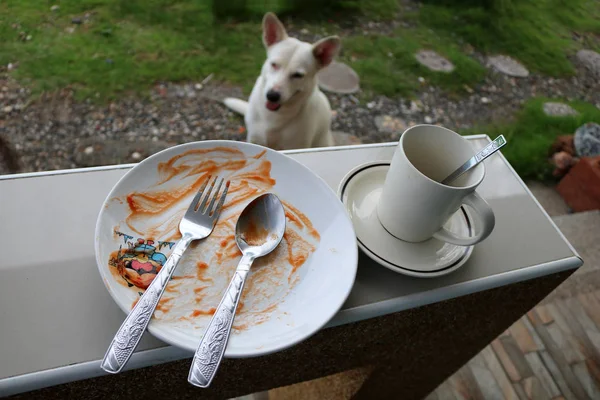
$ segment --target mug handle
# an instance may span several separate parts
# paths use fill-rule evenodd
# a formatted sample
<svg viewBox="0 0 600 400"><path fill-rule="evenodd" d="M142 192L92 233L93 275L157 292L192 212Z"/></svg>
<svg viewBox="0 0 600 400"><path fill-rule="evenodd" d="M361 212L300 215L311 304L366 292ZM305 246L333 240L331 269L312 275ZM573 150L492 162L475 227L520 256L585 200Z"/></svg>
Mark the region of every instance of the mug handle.
<svg viewBox="0 0 600 400"><path fill-rule="evenodd" d="M482 231L470 237L459 236L449 231L443 227L435 233L433 235L434 238L449 243L461 246L470 246L480 242L487 238L491 233L495 225L495 216L489 204L480 196L476 192L472 192L463 199L463 203L473 208L479 216L479 218L482 223Z"/></svg>

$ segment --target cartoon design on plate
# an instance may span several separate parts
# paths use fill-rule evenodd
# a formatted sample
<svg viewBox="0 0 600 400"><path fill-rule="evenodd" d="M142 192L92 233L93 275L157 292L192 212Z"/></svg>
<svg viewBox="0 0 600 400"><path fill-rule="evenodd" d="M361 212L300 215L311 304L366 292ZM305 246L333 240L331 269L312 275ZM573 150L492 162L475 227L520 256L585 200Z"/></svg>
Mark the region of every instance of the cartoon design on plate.
<svg viewBox="0 0 600 400"><path fill-rule="evenodd" d="M109 262L109 266L115 269L119 276L122 277L129 287L134 286L141 289L146 289L167 260L167 256L156 249L154 241L137 238L137 244L128 240L134 237L121 232L115 231L118 236L123 236L127 249L120 247L118 251L111 254ZM175 242L158 242L159 250L166 245L171 249Z"/></svg>
<svg viewBox="0 0 600 400"><path fill-rule="evenodd" d="M115 251L109 262L111 270L123 270L125 274L112 274L120 283L138 292L148 286L169 255L161 253L161 248L167 244L170 248L181 236L178 230L178 224L199 187L211 175L231 180L227 198L218 222L208 239L194 242L183 256L154 313L154 320L177 327L202 329L207 325L235 270L241 254L234 240L235 225L242 210L255 197L272 190L277 183L271 175L271 164L264 151L249 157L236 148L218 147L210 149L189 150L157 165L156 183L151 186L117 198L115 203L127 210L125 219L114 227L117 241L122 235L128 244L135 234L145 238L134 245L139 251ZM287 219L286 230L282 242L274 252L256 261L251 270L238 309L233 329L238 332L254 325L262 323L271 318L289 293L307 272L302 267L319 246L320 236L308 217L293 205L282 199ZM126 225L130 235L120 233L119 225Z"/></svg>

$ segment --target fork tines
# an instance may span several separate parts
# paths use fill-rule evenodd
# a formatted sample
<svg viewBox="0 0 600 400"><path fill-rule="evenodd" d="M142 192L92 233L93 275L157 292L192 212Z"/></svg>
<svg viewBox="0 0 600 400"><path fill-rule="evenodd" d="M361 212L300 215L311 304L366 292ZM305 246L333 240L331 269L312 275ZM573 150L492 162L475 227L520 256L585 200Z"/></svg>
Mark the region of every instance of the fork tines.
<svg viewBox="0 0 600 400"><path fill-rule="evenodd" d="M220 196L219 195L220 190L223 185L224 180L222 177L220 180L216 190L210 202L207 207L208 200L211 196L213 190L218 179L218 176L215 176L207 190L205 196L204 193L213 175L209 175L205 182L202 185L192 202L194 212L199 212L202 214L207 214L212 218L218 218L220 212L225 199L230 183L229 179L225 184L225 186ZM215 208L214 206L218 197L219 199Z"/></svg>

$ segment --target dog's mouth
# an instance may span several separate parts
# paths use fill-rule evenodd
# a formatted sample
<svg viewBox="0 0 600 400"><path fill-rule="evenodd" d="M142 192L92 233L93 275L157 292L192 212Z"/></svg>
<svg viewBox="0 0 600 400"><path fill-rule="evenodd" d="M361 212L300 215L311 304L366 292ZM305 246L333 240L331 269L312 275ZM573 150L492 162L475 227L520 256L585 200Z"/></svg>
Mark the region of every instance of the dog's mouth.
<svg viewBox="0 0 600 400"><path fill-rule="evenodd" d="M281 106L281 104L279 103L268 101L266 103L266 108L270 110L271 111L277 111Z"/></svg>

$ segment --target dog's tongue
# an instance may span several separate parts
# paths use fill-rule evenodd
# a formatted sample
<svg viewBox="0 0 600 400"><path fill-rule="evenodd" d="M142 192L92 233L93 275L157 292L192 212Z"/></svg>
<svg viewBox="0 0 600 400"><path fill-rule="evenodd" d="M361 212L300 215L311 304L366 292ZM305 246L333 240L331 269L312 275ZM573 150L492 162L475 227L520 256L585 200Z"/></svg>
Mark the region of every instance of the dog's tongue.
<svg viewBox="0 0 600 400"><path fill-rule="evenodd" d="M266 108L270 110L271 111L277 111L280 107L281 105L278 103L273 102L269 101L267 101L266 104Z"/></svg>

